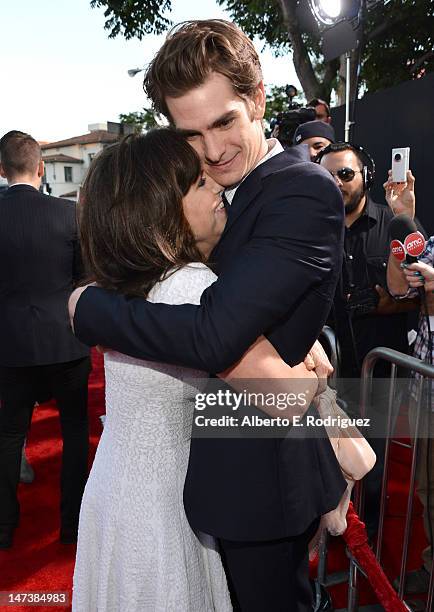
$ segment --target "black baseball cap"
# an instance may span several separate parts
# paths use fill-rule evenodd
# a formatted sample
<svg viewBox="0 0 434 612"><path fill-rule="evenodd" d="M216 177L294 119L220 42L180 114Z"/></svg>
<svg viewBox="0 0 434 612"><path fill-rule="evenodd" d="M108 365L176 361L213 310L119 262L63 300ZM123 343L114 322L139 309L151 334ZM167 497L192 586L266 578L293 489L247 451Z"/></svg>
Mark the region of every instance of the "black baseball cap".
<svg viewBox="0 0 434 612"><path fill-rule="evenodd" d="M296 145L301 143L308 138L313 137L322 137L327 139L333 144L336 140L335 133L333 127L329 124L319 120L314 120L302 124L298 126L294 134L293 143Z"/></svg>

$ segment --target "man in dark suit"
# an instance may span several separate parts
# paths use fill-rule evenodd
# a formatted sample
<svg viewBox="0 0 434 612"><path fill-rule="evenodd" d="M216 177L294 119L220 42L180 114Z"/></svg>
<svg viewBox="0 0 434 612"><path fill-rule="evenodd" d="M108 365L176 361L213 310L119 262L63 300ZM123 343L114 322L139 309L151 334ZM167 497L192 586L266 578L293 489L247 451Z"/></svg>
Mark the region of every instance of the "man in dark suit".
<svg viewBox="0 0 434 612"><path fill-rule="evenodd" d="M60 540L65 543L76 541L80 504L87 476L88 445L87 386L90 369L89 349L72 335L68 319L67 300L81 271L81 264L76 230L75 207L72 202L44 195L38 191L44 169L39 145L30 135L12 130L0 140L0 174L8 180L9 188L0 202L0 495L0 549L12 546L13 533L19 519L17 492L20 470L21 449L30 423L34 404L40 397L41 387L47 388L56 399L59 409L63 441L61 481L61 521Z"/></svg>
<svg viewBox="0 0 434 612"><path fill-rule="evenodd" d="M158 111L163 112L177 129L182 131L202 160L205 170L224 187L229 217L221 240L211 257L220 278L203 294L200 306L152 304L93 287L74 293L70 301L70 314L77 303L74 325L77 336L87 344L100 344L140 358L171 363L217 373L233 365L263 332L289 365L302 361L315 341L328 315L341 265L344 203L329 174L309 160L307 147L301 146L284 153L279 142L265 139L261 125L266 103L259 60L251 41L231 23L215 20L184 23L168 38L150 66L144 84ZM193 439L184 497L186 512L192 526L219 538L227 569L242 611L306 611L312 609L312 596L308 580L307 544L322 514L335 507L346 487L328 439L320 437L303 439Z"/></svg>

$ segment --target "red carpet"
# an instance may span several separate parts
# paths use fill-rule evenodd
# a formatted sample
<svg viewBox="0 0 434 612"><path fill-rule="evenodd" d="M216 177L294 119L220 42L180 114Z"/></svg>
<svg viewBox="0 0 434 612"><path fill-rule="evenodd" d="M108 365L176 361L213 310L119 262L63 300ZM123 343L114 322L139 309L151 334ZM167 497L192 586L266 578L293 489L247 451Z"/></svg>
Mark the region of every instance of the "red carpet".
<svg viewBox="0 0 434 612"><path fill-rule="evenodd" d="M400 569L409 486L411 450L392 444L391 449L388 493L381 562L383 568L390 581L399 575ZM407 565L408 570L415 569L421 566L421 555L423 548L427 545L423 526L422 511L422 506L416 496L413 511L413 526ZM330 547L328 573L347 569L348 563L342 538L331 538L332 542ZM378 600L363 576L359 579L360 591L360 605L379 603ZM347 608L347 589L345 584L331 588L335 608ZM412 599L423 599L423 596L413 596Z"/></svg>
<svg viewBox="0 0 434 612"><path fill-rule="evenodd" d="M75 549L74 545L63 545L58 542L59 518L59 481L61 446L59 422L54 404L48 403L37 408L34 413L27 449L27 455L36 472L36 478L33 484L20 486L19 492L21 508L21 518L12 549L0 552L0 591L22 592L31 591L68 591L70 596ZM382 559L384 569L390 579L399 574L410 465L410 451L392 444L389 492ZM99 418L104 412L104 382L101 356L95 353L93 357L94 368L90 381L89 404L92 458L102 429ZM421 565L421 552L425 544L420 503L416 500L414 514L413 533L408 566L410 570ZM332 538L329 555L329 572L346 569L348 564L341 538ZM335 608L346 608L346 588L344 584L332 589ZM360 604L376 603L376 599L368 585L362 583ZM1 612L11 610L15 612L32 611L34 607L17 605L12 607L0 606ZM37 610L69 610L71 606L38 606Z"/></svg>
<svg viewBox="0 0 434 612"><path fill-rule="evenodd" d="M57 411L54 403L50 402L35 409L27 445L27 457L37 473L33 484L20 484L19 493L21 512L20 525L15 534L13 547L9 550L0 551L0 591L24 592L29 591L68 591L71 598L72 575L75 556L75 546L59 544L58 533L60 524L59 499L59 484L61 456L61 446L60 427ZM104 413L104 382L102 357L96 352L93 356L93 370L89 383L89 407L92 460L102 429L99 416ZM18 606L0 606L0 611L27 612L33 610L69 610L70 606L43 607Z"/></svg>

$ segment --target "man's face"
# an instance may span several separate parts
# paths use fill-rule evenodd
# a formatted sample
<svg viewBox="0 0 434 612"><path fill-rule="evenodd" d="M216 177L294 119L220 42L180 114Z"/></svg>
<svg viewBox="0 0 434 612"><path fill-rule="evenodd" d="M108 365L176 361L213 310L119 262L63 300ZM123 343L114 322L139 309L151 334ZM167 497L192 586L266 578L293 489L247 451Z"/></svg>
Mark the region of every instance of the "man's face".
<svg viewBox="0 0 434 612"><path fill-rule="evenodd" d="M302 143L309 145L309 154L312 160L314 159L319 152L330 144L329 140L323 137L312 137L304 139Z"/></svg>
<svg viewBox="0 0 434 612"><path fill-rule="evenodd" d="M326 123L331 123L331 118L328 116L326 108L323 104L320 104L315 107L316 119L322 121Z"/></svg>
<svg viewBox="0 0 434 612"><path fill-rule="evenodd" d="M219 184L225 187L236 185L251 171L266 152L266 145L261 122L265 109L265 95L262 82L253 99L245 100L236 95L228 78L218 73L212 73L202 85L177 98L166 97L166 103L176 128L184 132L188 140L199 156L206 172Z"/></svg>
<svg viewBox="0 0 434 612"><path fill-rule="evenodd" d="M362 202L365 192L361 169L361 165L357 157L353 151L348 150L346 151L327 153L321 160L321 165L329 171L333 176L342 194L344 202L346 215L352 213ZM344 168L348 168L354 171L354 178L348 182L344 182L336 173Z"/></svg>

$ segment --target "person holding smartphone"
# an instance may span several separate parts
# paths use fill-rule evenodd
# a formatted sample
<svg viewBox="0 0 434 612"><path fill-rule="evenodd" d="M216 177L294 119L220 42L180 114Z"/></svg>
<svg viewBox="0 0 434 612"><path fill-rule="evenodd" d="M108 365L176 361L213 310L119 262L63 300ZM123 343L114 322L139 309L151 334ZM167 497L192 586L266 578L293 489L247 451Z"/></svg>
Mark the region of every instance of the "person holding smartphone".
<svg viewBox="0 0 434 612"><path fill-rule="evenodd" d="M418 333L413 348L413 356L432 365L434 359L432 342L434 327L434 235L428 239L424 252L417 263L401 263L391 254L389 258L387 274L388 288L394 296L417 300L419 288L424 290L424 304L419 317ZM432 390L425 389L422 397L419 427L418 454L416 473L416 491L424 509L424 524L428 545L422 552L422 566L407 573L405 577L404 590L406 594L428 593L433 560L432 544L434 519L434 487L433 483L434 467L434 448L432 442L433 420L429 418L432 411ZM414 374L410 387L409 408L409 419L412 435L414 435L417 412L417 383L418 375ZM396 186L391 181L385 186L390 200L396 199ZM398 577L393 583L395 587L399 587ZM398 192L402 188L398 185Z"/></svg>
<svg viewBox="0 0 434 612"><path fill-rule="evenodd" d="M345 222L344 257L341 275L336 292L330 322L337 336L340 352L338 376L340 397L347 403L346 411L358 414L359 406L361 368L364 359L371 349L380 346L388 347L404 353L408 352L407 329L407 312L416 308L416 303L409 300L395 301L387 291L386 271L389 252L389 222L397 212L406 212L412 219L415 213L414 202L414 177L409 173L407 182L399 192L387 192L387 206L374 201L369 193L375 178L375 165L373 159L361 146L338 141L329 145L318 154L317 160L333 177L343 196L345 208ZM377 456L377 464L365 479L366 493L365 519L370 537L374 538L378 527L382 474L384 466L385 436L380 433L386 431L387 386L378 379L389 378L389 366L380 361L375 368L374 375L376 379L373 389L372 431L368 438Z"/></svg>

